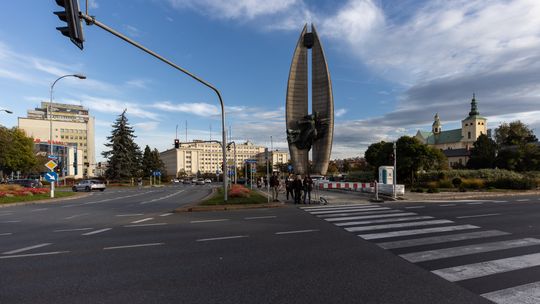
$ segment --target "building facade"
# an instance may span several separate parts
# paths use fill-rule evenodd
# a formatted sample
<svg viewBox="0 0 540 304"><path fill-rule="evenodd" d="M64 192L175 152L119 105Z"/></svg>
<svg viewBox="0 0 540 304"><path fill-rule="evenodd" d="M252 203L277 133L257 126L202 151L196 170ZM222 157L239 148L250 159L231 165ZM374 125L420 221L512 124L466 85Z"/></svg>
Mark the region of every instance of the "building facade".
<svg viewBox="0 0 540 304"><path fill-rule="evenodd" d="M489 135L487 127L487 119L479 115L478 107L474 93L471 102L471 109L467 117L461 121L461 128L444 131L438 113L434 116L434 120L431 132L418 131L415 137L425 144L441 149L446 156L451 167L456 167L465 166L470 156L470 150L479 136L483 134Z"/></svg>
<svg viewBox="0 0 540 304"><path fill-rule="evenodd" d="M184 174L191 175L221 172L222 160L222 152L221 145L216 142L210 142L199 140L189 143L181 143L178 149L174 148L160 153L160 159L164 162L167 172L171 175L179 176ZM241 144L236 144L236 168L242 167L245 161L249 159L257 159L257 155L265 152L265 147L255 145L248 141ZM234 145L229 145L227 151L228 166L234 166L235 152Z"/></svg>
<svg viewBox="0 0 540 304"><path fill-rule="evenodd" d="M18 127L26 132L28 136L33 137L35 142L40 142L56 144L60 146L69 146L75 151L82 151L74 157L74 163L69 164L82 170L76 170L78 175L85 177L95 176L95 129L94 117L90 116L88 109L78 105L42 102L40 107L27 111L27 118L18 117ZM52 138L50 138L51 126L50 120L52 120Z"/></svg>
<svg viewBox="0 0 540 304"><path fill-rule="evenodd" d="M289 162L289 155L288 151L272 150L274 151L268 151L268 160L271 167L273 171L278 171L279 169L278 165L281 164L285 164ZM266 164L266 153L263 152L256 155L257 165L261 166L265 166Z"/></svg>

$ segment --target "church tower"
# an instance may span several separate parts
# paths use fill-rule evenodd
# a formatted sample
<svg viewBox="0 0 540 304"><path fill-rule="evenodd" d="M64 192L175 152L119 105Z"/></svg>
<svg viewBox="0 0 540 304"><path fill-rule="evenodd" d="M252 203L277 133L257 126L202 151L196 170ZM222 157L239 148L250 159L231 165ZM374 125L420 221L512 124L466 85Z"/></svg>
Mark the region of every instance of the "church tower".
<svg viewBox="0 0 540 304"><path fill-rule="evenodd" d="M432 133L435 135L437 135L441 133L442 129L441 122L440 124L440 119L438 113L436 113L434 117L434 123L432 125Z"/></svg>
<svg viewBox="0 0 540 304"><path fill-rule="evenodd" d="M475 98L475 94L473 92L473 97L471 101L471 110L469 113L468 117L462 120L462 141L464 142L471 143L470 147L477 139L481 134L487 134L487 127L486 118L480 116L477 103Z"/></svg>

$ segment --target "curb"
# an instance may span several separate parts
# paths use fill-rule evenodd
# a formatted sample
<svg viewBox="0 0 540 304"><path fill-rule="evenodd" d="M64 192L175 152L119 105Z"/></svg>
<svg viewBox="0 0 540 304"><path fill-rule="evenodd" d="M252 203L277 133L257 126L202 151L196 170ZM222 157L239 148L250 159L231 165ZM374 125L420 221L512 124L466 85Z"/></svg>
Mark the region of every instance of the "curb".
<svg viewBox="0 0 540 304"><path fill-rule="evenodd" d="M474 193L463 195L452 195L445 197L419 197L415 198L405 197L404 201L417 200L434 200L432 201L441 200L449 200L472 199L478 199L498 197L515 196L536 195L540 195L540 191L532 191L530 192L518 192L496 193L482 193L474 194Z"/></svg>
<svg viewBox="0 0 540 304"><path fill-rule="evenodd" d="M90 195L90 193L79 193L81 194L76 194L72 196L58 199L54 200L56 201L51 201L51 198L32 201L21 202L9 203L0 204L0 208L2 208L20 206L37 204L46 203L53 203L53 204L65 201L86 197Z"/></svg>

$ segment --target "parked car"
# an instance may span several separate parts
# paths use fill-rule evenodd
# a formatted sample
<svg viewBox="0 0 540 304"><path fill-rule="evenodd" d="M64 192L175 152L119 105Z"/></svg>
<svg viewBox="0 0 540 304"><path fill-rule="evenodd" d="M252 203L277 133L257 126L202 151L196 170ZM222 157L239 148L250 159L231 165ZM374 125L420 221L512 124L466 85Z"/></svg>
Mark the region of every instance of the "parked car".
<svg viewBox="0 0 540 304"><path fill-rule="evenodd" d="M195 181L196 186L197 185L203 185L205 184L205 180L201 178L197 179Z"/></svg>
<svg viewBox="0 0 540 304"><path fill-rule="evenodd" d="M193 182L189 179L184 179L183 182L183 184L190 184Z"/></svg>
<svg viewBox="0 0 540 304"><path fill-rule="evenodd" d="M171 178L171 182L177 184L175 183L180 183L180 180L176 178L172 179Z"/></svg>
<svg viewBox="0 0 540 304"><path fill-rule="evenodd" d="M14 179L16 180L11 180L7 182L10 184L16 184L26 188L37 188L42 187L42 185L40 181L36 179Z"/></svg>
<svg viewBox="0 0 540 304"><path fill-rule="evenodd" d="M203 181L206 183L212 183L212 180L208 178Z"/></svg>
<svg viewBox="0 0 540 304"><path fill-rule="evenodd" d="M105 191L106 187L106 186L102 181L98 180L83 180L73 186L72 189L74 192L81 191L85 191L89 192L93 190Z"/></svg>

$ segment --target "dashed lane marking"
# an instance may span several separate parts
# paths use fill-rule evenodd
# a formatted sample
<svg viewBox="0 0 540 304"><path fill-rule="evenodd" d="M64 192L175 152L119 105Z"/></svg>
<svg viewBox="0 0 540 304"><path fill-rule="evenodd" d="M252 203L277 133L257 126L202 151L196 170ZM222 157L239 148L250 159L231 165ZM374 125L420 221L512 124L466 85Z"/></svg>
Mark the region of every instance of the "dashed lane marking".
<svg viewBox="0 0 540 304"><path fill-rule="evenodd" d="M0 233L0 236L7 236L12 235L12 233Z"/></svg>
<svg viewBox="0 0 540 304"><path fill-rule="evenodd" d="M191 224L202 223L219 222L225 221L229 221L229 219L213 219L211 220L200 220L190 221Z"/></svg>
<svg viewBox="0 0 540 304"><path fill-rule="evenodd" d="M455 217L459 219L470 218L484 217L495 216L500 215L500 213L492 213L490 214L482 214L476 215L462 216Z"/></svg>
<svg viewBox="0 0 540 304"><path fill-rule="evenodd" d="M150 218L146 218L130 222L133 224L137 224L142 222L149 221L155 219L152 217L148 217Z"/></svg>
<svg viewBox="0 0 540 304"><path fill-rule="evenodd" d="M158 216L162 217L166 217L171 215L174 213L165 213Z"/></svg>
<svg viewBox="0 0 540 304"><path fill-rule="evenodd" d="M142 216L145 214L139 213L134 213L132 214L124 214L114 215L117 217L127 217L138 216Z"/></svg>
<svg viewBox="0 0 540 304"><path fill-rule="evenodd" d="M259 216L255 217L246 217L243 219L248 220L263 219L277 218L276 217L278 216Z"/></svg>
<svg viewBox="0 0 540 304"><path fill-rule="evenodd" d="M439 205L437 206L443 207L456 206L456 204L441 204L443 205Z"/></svg>
<svg viewBox="0 0 540 304"><path fill-rule="evenodd" d="M200 242L212 241L223 240L236 239L243 238L247 238L250 236L244 235L239 235L235 236L231 236L221 237L210 238L198 239L195 241Z"/></svg>
<svg viewBox="0 0 540 304"><path fill-rule="evenodd" d="M54 232L64 232L81 231L85 231L95 229L93 228L71 228L69 229L60 229L52 231Z"/></svg>
<svg viewBox="0 0 540 304"><path fill-rule="evenodd" d="M104 250L111 250L120 249L133 248L142 247L159 246L164 245L164 243L148 243L144 244L138 244L130 245L118 246L106 247L102 249Z"/></svg>
<svg viewBox="0 0 540 304"><path fill-rule="evenodd" d="M406 207L403 208L407 209L416 209L425 208L425 206L410 206Z"/></svg>
<svg viewBox="0 0 540 304"><path fill-rule="evenodd" d="M0 260L1 259L19 258L26 257L43 256L50 255L54 255L66 253L70 252L68 251L58 251L56 252L50 252L36 253L30 254L12 255L0 256Z"/></svg>
<svg viewBox="0 0 540 304"><path fill-rule="evenodd" d="M79 214L73 215L65 218L63 218L67 220L83 216L88 215L90 214L88 213L81 213L83 214Z"/></svg>
<svg viewBox="0 0 540 304"><path fill-rule="evenodd" d="M277 232L274 234L278 235L295 234L303 233L316 232L320 230L318 229L308 229L306 230L301 230L291 231Z"/></svg>
<svg viewBox="0 0 540 304"><path fill-rule="evenodd" d="M43 247L51 245L51 243L42 243L44 244L39 244L22 248L5 252L2 254L7 255L11 255L26 251Z"/></svg>
<svg viewBox="0 0 540 304"><path fill-rule="evenodd" d="M83 235L85 236L92 235L104 232L113 229L111 228L105 228L103 229L97 230L82 234Z"/></svg>
<svg viewBox="0 0 540 304"><path fill-rule="evenodd" d="M141 227L154 226L158 226L167 225L167 223L149 223L147 224L138 224L126 225L123 227Z"/></svg>

